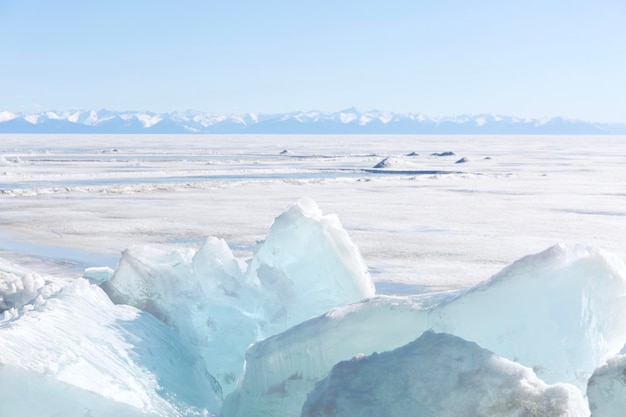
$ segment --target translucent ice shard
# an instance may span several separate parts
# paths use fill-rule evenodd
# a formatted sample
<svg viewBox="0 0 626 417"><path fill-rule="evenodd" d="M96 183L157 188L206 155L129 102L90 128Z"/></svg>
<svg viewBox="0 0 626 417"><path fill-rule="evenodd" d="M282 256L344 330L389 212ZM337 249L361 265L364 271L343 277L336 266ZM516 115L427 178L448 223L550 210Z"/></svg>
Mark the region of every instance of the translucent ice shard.
<svg viewBox="0 0 626 417"><path fill-rule="evenodd" d="M271 327L270 331L263 332L268 336L338 306L374 295L374 287L360 253L335 215L324 216L313 200L304 199L276 218L265 240L259 244L247 272L247 276L256 277L263 291L261 303L261 308Z"/></svg>
<svg viewBox="0 0 626 417"><path fill-rule="evenodd" d="M151 313L174 328L184 339L198 348L211 372L217 377L226 392L230 391L242 369L246 349L251 343L285 330L302 321L323 313L329 309L375 295L373 284L358 250L335 215L323 215L315 203L305 198L275 219L266 239L258 244L246 271L242 271L225 241L210 237L197 252L138 247L125 251L114 276L102 286L114 302L132 305Z"/></svg>

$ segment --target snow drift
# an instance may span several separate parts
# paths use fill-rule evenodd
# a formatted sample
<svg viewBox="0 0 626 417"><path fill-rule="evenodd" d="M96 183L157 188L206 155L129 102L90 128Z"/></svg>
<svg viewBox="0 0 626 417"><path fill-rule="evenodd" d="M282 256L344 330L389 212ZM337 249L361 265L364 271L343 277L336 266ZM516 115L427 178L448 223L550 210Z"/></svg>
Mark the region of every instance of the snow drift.
<svg viewBox="0 0 626 417"><path fill-rule="evenodd" d="M218 383L207 371L203 362L192 349L188 348L169 327L150 315L130 306L115 306L100 288L82 279L68 280L46 277L0 262L0 282L5 283L0 293L6 307L9 300L13 306L4 310L0 323L0 415L22 415L107 416L111 415L190 416L217 415L221 406L221 391Z"/></svg>

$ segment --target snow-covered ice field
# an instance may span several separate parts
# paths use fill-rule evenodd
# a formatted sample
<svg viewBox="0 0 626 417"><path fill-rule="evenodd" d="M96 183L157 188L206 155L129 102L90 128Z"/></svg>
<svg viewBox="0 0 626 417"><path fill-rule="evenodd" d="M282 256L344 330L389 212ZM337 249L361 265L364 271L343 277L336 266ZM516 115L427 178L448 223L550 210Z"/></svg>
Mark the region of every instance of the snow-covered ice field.
<svg viewBox="0 0 626 417"><path fill-rule="evenodd" d="M0 249L5 257L48 259L84 267L105 264L114 267L120 252L131 245L160 243L197 245L210 235L224 238L237 254L249 255L254 242L263 238L274 217L303 196L314 198L325 213L336 213L360 250L376 281L454 288L465 287L486 279L514 260L559 242L593 244L626 257L626 139L613 136L483 136L248 136L4 135L0 143ZM388 156L388 168L369 170ZM453 156L430 156L445 151L455 152ZM464 156L470 162L454 164Z"/></svg>
<svg viewBox="0 0 626 417"><path fill-rule="evenodd" d="M621 417L626 401L624 345L626 341L626 190L626 137L609 136L405 136L3 135L0 139L0 415L65 416L336 416L465 415L488 416ZM42 401L23 401L25 395Z"/></svg>

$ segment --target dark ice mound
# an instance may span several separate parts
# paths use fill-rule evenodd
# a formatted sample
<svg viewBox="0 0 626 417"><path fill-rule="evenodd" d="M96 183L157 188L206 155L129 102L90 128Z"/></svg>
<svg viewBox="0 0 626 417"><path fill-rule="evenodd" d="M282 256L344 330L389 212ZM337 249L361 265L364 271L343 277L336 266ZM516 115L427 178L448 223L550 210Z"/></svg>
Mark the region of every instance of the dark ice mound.
<svg viewBox="0 0 626 417"><path fill-rule="evenodd" d="M457 155L453 152L451 151L445 151L447 152L433 153L432 152L431 156L443 157L448 156L453 156Z"/></svg>
<svg viewBox="0 0 626 417"><path fill-rule="evenodd" d="M581 392L572 385L564 384L547 385L536 376L532 370L517 363L502 358L477 344L449 334L427 331L417 339L404 346L389 352L375 353L367 357L359 356L334 366L327 377L316 384L314 390L310 392L302 409L301 417L344 416L446 416L456 415L483 416L571 417L587 414L586 405Z"/></svg>

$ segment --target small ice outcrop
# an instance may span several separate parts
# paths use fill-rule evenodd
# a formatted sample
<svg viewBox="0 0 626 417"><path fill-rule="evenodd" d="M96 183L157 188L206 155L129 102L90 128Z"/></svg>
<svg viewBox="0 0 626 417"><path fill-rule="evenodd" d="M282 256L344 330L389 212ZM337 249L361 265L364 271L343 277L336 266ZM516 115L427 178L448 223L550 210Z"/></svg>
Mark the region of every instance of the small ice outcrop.
<svg viewBox="0 0 626 417"><path fill-rule="evenodd" d="M375 169L384 169L407 170L416 170L416 164L412 161L408 161L404 159L395 157L386 157L375 165L372 167Z"/></svg>
<svg viewBox="0 0 626 417"><path fill-rule="evenodd" d="M419 156L419 153L412 151L414 152L411 152L407 154L405 155L409 157Z"/></svg>
<svg viewBox="0 0 626 417"><path fill-rule="evenodd" d="M389 168L393 167L397 165L397 162L395 158L390 157L386 157L375 165L374 164L373 168L378 169Z"/></svg>
<svg viewBox="0 0 626 417"><path fill-rule="evenodd" d="M324 417L330 415L349 417L373 416L382 417L419 415L438 416L456 415L502 417L516 416L535 417L588 417L589 412L582 394L577 388L568 384L546 385L529 369L455 336L427 331L413 342L394 350L341 362L334 366L327 377L317 383L314 390L309 393L302 409L301 417Z"/></svg>
<svg viewBox="0 0 626 417"><path fill-rule="evenodd" d="M591 412L591 417L623 417L626 411L626 355L619 355L608 360L606 364L595 370L588 383L587 390L587 395Z"/></svg>
<svg viewBox="0 0 626 417"><path fill-rule="evenodd" d="M53 291L49 286L45 287L45 280L39 274L17 268L2 265L2 269L0 269L0 313L12 310L17 310L30 303L34 302L36 298L43 294L45 296L48 292Z"/></svg>
<svg viewBox="0 0 626 417"><path fill-rule="evenodd" d="M113 268L107 267L92 267L85 269L83 274L83 278L87 279L90 283L98 285L109 280L113 276L114 272Z"/></svg>
<svg viewBox="0 0 626 417"><path fill-rule="evenodd" d="M6 159L4 155L0 155L0 166L8 166L12 165L12 163Z"/></svg>
<svg viewBox="0 0 626 417"><path fill-rule="evenodd" d="M465 163L469 162L469 159L466 157L464 157L460 159L455 162L455 164L458 164Z"/></svg>
<svg viewBox="0 0 626 417"><path fill-rule="evenodd" d="M240 269L239 264L224 241L210 237L198 252L139 247L125 250L113 277L102 285L114 302L131 305L151 313L175 329L183 338L199 350L211 372L217 377L226 393L234 387L243 365L246 348L252 343L279 332L337 306L374 296L374 287L360 254L336 216L322 214L315 202L309 199L303 199L276 218L265 240L258 244L245 272Z"/></svg>
<svg viewBox="0 0 626 417"><path fill-rule="evenodd" d="M453 156L457 155L454 152L450 151L444 151L446 152L432 153L431 156L442 157Z"/></svg>

